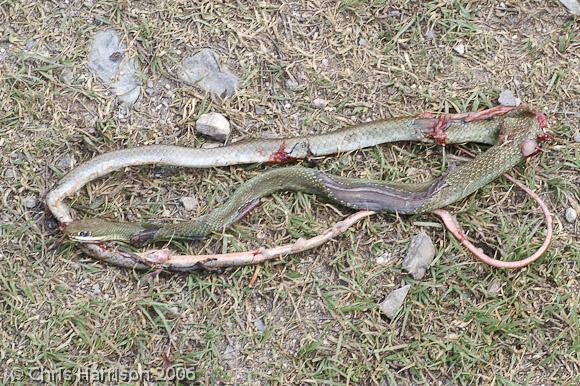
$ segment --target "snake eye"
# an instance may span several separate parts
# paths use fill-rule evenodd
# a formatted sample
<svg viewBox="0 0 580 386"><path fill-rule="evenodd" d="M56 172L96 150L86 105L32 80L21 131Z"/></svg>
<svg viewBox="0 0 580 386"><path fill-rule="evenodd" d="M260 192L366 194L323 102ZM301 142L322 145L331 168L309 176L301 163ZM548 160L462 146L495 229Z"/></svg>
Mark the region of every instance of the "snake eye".
<svg viewBox="0 0 580 386"><path fill-rule="evenodd" d="M81 237L87 237L91 234L89 232L85 231L80 231L79 233L78 231L78 236Z"/></svg>

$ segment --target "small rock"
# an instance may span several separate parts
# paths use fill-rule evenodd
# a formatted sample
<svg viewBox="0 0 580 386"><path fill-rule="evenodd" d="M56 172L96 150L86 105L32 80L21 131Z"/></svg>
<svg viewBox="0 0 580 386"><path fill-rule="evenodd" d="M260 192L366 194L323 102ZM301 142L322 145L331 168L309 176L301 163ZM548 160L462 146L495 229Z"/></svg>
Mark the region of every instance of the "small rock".
<svg viewBox="0 0 580 386"><path fill-rule="evenodd" d="M262 319L258 319L254 320L254 325L258 331L262 332L266 331L266 326Z"/></svg>
<svg viewBox="0 0 580 386"><path fill-rule="evenodd" d="M368 44L368 40L362 37L358 39L358 45L361 47L366 47Z"/></svg>
<svg viewBox="0 0 580 386"><path fill-rule="evenodd" d="M571 207L570 207L566 209L565 214L565 219L570 223L574 223L577 218L577 213L575 209Z"/></svg>
<svg viewBox="0 0 580 386"><path fill-rule="evenodd" d="M512 91L508 90L503 90L500 94L498 100L499 103L504 106L519 106L521 103L521 99L516 97L515 96Z"/></svg>
<svg viewBox="0 0 580 386"><path fill-rule="evenodd" d="M153 81L151 80L147 80L145 92L150 96L153 96L155 93L155 85Z"/></svg>
<svg viewBox="0 0 580 386"><path fill-rule="evenodd" d="M230 345L228 345L225 349L222 354L222 359L226 362L231 362L235 360L239 355L239 351L234 347Z"/></svg>
<svg viewBox="0 0 580 386"><path fill-rule="evenodd" d="M383 265L389 264L394 258L392 253L388 251L386 252L376 258L376 264Z"/></svg>
<svg viewBox="0 0 580 386"><path fill-rule="evenodd" d="M384 300L380 305L380 309L382 313L390 319L393 319L397 314L402 306L411 286L410 285L406 285L388 294Z"/></svg>
<svg viewBox="0 0 580 386"><path fill-rule="evenodd" d="M197 87L203 90L217 95L223 98L233 96L238 86L239 80L237 76L226 69L220 67L215 54L211 49L205 48L194 55L184 59L178 72L179 78L186 83Z"/></svg>
<svg viewBox="0 0 580 386"><path fill-rule="evenodd" d="M62 170L69 170L73 168L76 163L76 158L75 160L74 156L69 153L66 153L56 164L57 167Z"/></svg>
<svg viewBox="0 0 580 386"><path fill-rule="evenodd" d="M571 13L574 15L580 15L580 2L577 0L559 0L561 4L565 6L569 11Z"/></svg>
<svg viewBox="0 0 580 386"><path fill-rule="evenodd" d="M454 51L460 55L462 55L466 52L465 47L463 44L457 44L453 49Z"/></svg>
<svg viewBox="0 0 580 386"><path fill-rule="evenodd" d="M7 169L4 174L4 177L8 179L12 178L16 179L18 177L18 173L15 170L11 169Z"/></svg>
<svg viewBox="0 0 580 386"><path fill-rule="evenodd" d="M327 106L328 102L327 100L321 98L317 98L312 101L312 105L314 108L321 109Z"/></svg>
<svg viewBox="0 0 580 386"><path fill-rule="evenodd" d="M427 40L431 40L435 39L436 35L434 29L429 29L426 33L426 35L425 36Z"/></svg>
<svg viewBox="0 0 580 386"><path fill-rule="evenodd" d="M424 172L419 169L414 167L409 167L406 172L406 175L409 177L417 176L422 174Z"/></svg>
<svg viewBox="0 0 580 386"><path fill-rule="evenodd" d="M424 232L413 237L409 246L406 257L403 262L403 269L412 274L413 278L418 279L423 278L435 255L436 251L434 246L429 236Z"/></svg>
<svg viewBox="0 0 580 386"><path fill-rule="evenodd" d="M218 113L212 112L213 113L202 114L199 118L196 123L196 130L201 133L219 141L223 143L227 139L231 132L230 127L230 123L223 115Z"/></svg>
<svg viewBox="0 0 580 386"><path fill-rule="evenodd" d="M92 290L93 294L97 295L101 294L101 289L99 284L97 283L92 286Z"/></svg>
<svg viewBox="0 0 580 386"><path fill-rule="evenodd" d="M255 107L255 113L258 115L262 115L266 113L266 109L263 106L257 105Z"/></svg>
<svg viewBox="0 0 580 386"><path fill-rule="evenodd" d="M26 208L31 209L35 207L38 203L38 199L34 195L30 194L23 199L23 204Z"/></svg>
<svg viewBox="0 0 580 386"><path fill-rule="evenodd" d="M180 312L179 307L175 306L170 306L172 307L168 307L167 309L169 316L174 317L178 317L180 316Z"/></svg>
<svg viewBox="0 0 580 386"><path fill-rule="evenodd" d="M496 295L501 289L501 282L498 280L494 278L489 284L487 290L489 294Z"/></svg>
<svg viewBox="0 0 580 386"><path fill-rule="evenodd" d="M116 31L112 29L108 29L96 33L88 55L88 65L91 70L96 73L100 80L110 88L120 101L127 105L131 105L136 101L139 96L141 88L141 81L137 75L138 67L136 60L133 58L125 58L126 47L121 41Z"/></svg>
<svg viewBox="0 0 580 386"><path fill-rule="evenodd" d="M74 74L72 70L69 68L64 68L61 74L61 78L62 82L68 85L70 85L72 82L74 78Z"/></svg>
<svg viewBox="0 0 580 386"><path fill-rule="evenodd" d="M197 208L199 203L198 199L194 196L189 196L191 197L182 197L180 200L186 211L193 211Z"/></svg>
<svg viewBox="0 0 580 386"><path fill-rule="evenodd" d="M580 132L576 132L574 136L574 140L576 143L580 143Z"/></svg>
<svg viewBox="0 0 580 386"><path fill-rule="evenodd" d="M296 80L292 78L288 78L285 82L287 88L291 90L291 91L295 91L299 89L299 84Z"/></svg>

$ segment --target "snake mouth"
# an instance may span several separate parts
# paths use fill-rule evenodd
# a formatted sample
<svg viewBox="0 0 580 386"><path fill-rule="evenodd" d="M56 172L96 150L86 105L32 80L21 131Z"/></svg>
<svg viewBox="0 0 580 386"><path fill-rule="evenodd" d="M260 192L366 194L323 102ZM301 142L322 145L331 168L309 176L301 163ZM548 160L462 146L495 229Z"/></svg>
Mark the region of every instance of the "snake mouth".
<svg viewBox="0 0 580 386"><path fill-rule="evenodd" d="M68 238L73 241L81 243L90 244L97 244L108 241L113 241L108 238L96 236L82 236L74 234L75 235L68 235Z"/></svg>

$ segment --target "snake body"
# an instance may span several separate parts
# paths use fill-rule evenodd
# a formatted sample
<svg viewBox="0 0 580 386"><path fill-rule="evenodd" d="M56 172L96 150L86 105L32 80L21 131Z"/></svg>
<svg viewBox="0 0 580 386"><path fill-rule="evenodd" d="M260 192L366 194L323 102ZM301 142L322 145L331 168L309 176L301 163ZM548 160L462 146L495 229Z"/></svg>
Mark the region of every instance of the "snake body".
<svg viewBox="0 0 580 386"><path fill-rule="evenodd" d="M436 130L442 119L427 117L405 117L373 122L317 136L272 140L261 140L239 143L215 149L193 149L171 146L153 146L123 150L99 156L73 170L47 197L49 207L58 219L68 224L65 231L72 239L83 242L118 240L139 243L179 238L192 239L204 237L213 232L220 231L247 213L262 197L279 190L303 191L316 194L332 202L355 209L404 213L422 213L446 206L472 193L507 171L535 150L536 139L542 136L542 121L536 113L526 109L515 109L469 120L470 115L455 115L443 122L445 143L474 142L494 144L485 152L426 184L406 184L340 177L314 169L297 166L270 170L242 184L224 205L191 221L175 224L121 223L98 219L72 220L63 199L89 181L112 171L128 166L153 163L178 166L203 167L259 162L273 162L342 152L392 141L413 141L432 142L438 137Z"/></svg>

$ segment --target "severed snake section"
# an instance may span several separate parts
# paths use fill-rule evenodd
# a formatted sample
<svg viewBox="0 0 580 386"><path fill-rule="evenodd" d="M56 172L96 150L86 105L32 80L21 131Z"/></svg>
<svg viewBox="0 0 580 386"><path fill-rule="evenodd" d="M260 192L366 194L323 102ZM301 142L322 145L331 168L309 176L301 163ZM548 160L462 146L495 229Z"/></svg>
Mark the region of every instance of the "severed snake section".
<svg viewBox="0 0 580 386"><path fill-rule="evenodd" d="M524 159L537 151L538 141L545 139L545 117L526 108L511 108L499 107L478 113L452 115L435 118L428 116L396 118L368 123L322 135L274 140L259 140L235 144L215 149L194 149L171 146L152 146L117 151L98 156L70 172L47 196L48 205L57 219L66 224L65 232L71 239L86 243L109 241L122 241L137 244L175 239L199 239L228 226L239 219L256 205L262 197L280 190L302 191L318 195L329 201L351 208L404 214L429 212L456 202L489 183ZM191 221L174 224L122 223L99 219L84 219L73 221L64 198L78 190L86 183L107 173L128 166L154 163L167 165L205 167L257 162L284 162L313 155L317 156L352 150L382 143L402 140L438 143L480 142L494 145L474 159L461 165L429 182L420 184L408 184L340 177L314 169L297 166L272 169L243 183L224 205ZM100 258L116 263L104 253Z"/></svg>

